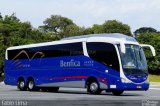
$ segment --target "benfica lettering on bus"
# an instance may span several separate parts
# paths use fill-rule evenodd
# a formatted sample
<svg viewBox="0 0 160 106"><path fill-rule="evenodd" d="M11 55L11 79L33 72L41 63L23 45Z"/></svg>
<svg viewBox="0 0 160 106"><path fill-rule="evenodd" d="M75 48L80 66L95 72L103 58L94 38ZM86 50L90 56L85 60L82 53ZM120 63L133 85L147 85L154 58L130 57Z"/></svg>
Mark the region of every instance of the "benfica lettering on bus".
<svg viewBox="0 0 160 106"><path fill-rule="evenodd" d="M60 60L60 67L77 67L81 66L81 65L80 61L76 61L73 59L72 59L69 61Z"/></svg>

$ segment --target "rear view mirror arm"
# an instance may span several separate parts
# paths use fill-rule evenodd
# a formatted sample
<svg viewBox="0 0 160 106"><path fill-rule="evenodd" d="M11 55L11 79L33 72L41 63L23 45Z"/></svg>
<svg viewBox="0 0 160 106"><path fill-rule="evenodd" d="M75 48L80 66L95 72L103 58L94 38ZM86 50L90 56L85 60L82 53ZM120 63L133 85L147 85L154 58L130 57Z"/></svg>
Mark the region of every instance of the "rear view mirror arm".
<svg viewBox="0 0 160 106"><path fill-rule="evenodd" d="M156 53L154 47L150 45L146 44L140 44L140 45L142 48L149 47L151 51L153 56L156 56Z"/></svg>

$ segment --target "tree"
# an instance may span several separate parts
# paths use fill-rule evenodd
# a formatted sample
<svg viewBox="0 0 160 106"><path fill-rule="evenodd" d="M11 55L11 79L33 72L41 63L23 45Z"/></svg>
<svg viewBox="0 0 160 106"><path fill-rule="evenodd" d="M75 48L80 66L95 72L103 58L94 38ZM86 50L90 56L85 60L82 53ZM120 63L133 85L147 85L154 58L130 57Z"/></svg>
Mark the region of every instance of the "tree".
<svg viewBox="0 0 160 106"><path fill-rule="evenodd" d="M47 33L41 32L39 30L32 28L32 25L28 22L22 22L14 15L16 14L12 14L11 16L7 15L4 17L1 16L0 21L0 52L0 76L3 71L5 55L5 51L8 47L12 46L16 46L21 45L35 43L39 42L43 42L55 40L55 37L51 36L52 35L51 33Z"/></svg>
<svg viewBox="0 0 160 106"><path fill-rule="evenodd" d="M95 24L90 28L86 28L83 33L86 34L91 34L106 33L120 33L131 36L132 35L131 32L130 27L126 24L124 24L118 21L114 20L108 20L110 21L105 21L105 23L101 25Z"/></svg>
<svg viewBox="0 0 160 106"><path fill-rule="evenodd" d="M63 31L64 31L67 26L69 25L73 25L74 24L73 21L65 17L63 17L59 15L51 15L51 17L46 19L43 23L44 23L44 26L41 26L39 27L44 29L44 31L49 32L55 32L53 33L58 34Z"/></svg>
<svg viewBox="0 0 160 106"><path fill-rule="evenodd" d="M150 51L150 50L145 49L144 48L147 59L149 71L150 74L159 74L160 76L160 47L159 49L160 45L160 33L140 33L140 34L137 38L140 43L145 44L149 44L153 46L155 48L156 52L156 56L154 58L150 55L152 55Z"/></svg>
<svg viewBox="0 0 160 106"><path fill-rule="evenodd" d="M137 36L142 33L156 33L157 31L157 30L151 27L142 27L140 28L136 30L135 30L134 34L136 35L134 36Z"/></svg>
<svg viewBox="0 0 160 106"><path fill-rule="evenodd" d="M19 34L20 34L22 38L26 38L30 36L31 36L32 27L30 23L28 22L23 22L25 23L21 23L20 27L21 26L19 29Z"/></svg>
<svg viewBox="0 0 160 106"><path fill-rule="evenodd" d="M83 34L84 28L82 28L78 26L74 23L73 22L72 20L65 17L63 17L59 15L51 15L51 17L46 19L43 23L44 23L44 25L39 27L39 29L43 32L47 32L52 33L52 35L56 36L56 39L59 39L70 36L74 36Z"/></svg>
<svg viewBox="0 0 160 106"><path fill-rule="evenodd" d="M0 20L3 18L0 12Z"/></svg>
<svg viewBox="0 0 160 106"><path fill-rule="evenodd" d="M93 31L95 34L99 33L103 33L104 32L103 28L104 30L103 25L94 24L92 27Z"/></svg>
<svg viewBox="0 0 160 106"><path fill-rule="evenodd" d="M101 32L108 33L119 33L131 36L132 35L131 32L130 27L126 24L124 24L116 20L109 20L105 22L102 26L103 27L103 31Z"/></svg>
<svg viewBox="0 0 160 106"><path fill-rule="evenodd" d="M94 34L94 32L93 28L84 28L83 33L83 35Z"/></svg>
<svg viewBox="0 0 160 106"><path fill-rule="evenodd" d="M10 36L15 34L12 33L14 33L19 30L17 29L19 28L21 23L20 22L18 18L16 17L14 13L10 16L7 15L3 18L2 16L0 23L0 32L3 37L3 44L9 46L10 44Z"/></svg>
<svg viewBox="0 0 160 106"><path fill-rule="evenodd" d="M76 36L84 34L83 33L83 28L80 27L74 24L70 25L66 26L66 27L63 32L60 33L61 37L60 35L61 38L59 38L59 39L67 37L72 36Z"/></svg>

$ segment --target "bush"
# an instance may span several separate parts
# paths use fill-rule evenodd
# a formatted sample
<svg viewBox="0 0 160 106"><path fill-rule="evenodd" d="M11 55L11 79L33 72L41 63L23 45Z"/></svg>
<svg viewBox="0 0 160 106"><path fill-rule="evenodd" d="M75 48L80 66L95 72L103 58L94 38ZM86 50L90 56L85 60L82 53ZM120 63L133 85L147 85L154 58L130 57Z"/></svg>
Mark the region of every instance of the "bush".
<svg viewBox="0 0 160 106"><path fill-rule="evenodd" d="M145 44L149 44L153 46L155 48L156 52L156 56L154 57L150 56L152 55L150 51L145 49L144 50L147 58L149 73L152 74L159 74L160 76L160 33L142 33L137 37L139 38L137 38L140 43Z"/></svg>

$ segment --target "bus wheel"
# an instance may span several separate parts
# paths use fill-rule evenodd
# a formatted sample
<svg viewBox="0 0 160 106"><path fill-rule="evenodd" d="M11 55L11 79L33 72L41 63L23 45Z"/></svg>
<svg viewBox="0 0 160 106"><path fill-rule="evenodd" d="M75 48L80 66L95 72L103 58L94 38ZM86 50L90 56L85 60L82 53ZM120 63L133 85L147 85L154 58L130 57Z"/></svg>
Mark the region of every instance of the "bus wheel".
<svg viewBox="0 0 160 106"><path fill-rule="evenodd" d="M33 79L29 79L28 82L27 87L29 91L35 91L39 89L35 86L35 83Z"/></svg>
<svg viewBox="0 0 160 106"><path fill-rule="evenodd" d="M58 92L59 88L60 87L49 87L48 90L50 92Z"/></svg>
<svg viewBox="0 0 160 106"><path fill-rule="evenodd" d="M111 94L118 96L119 96L125 91L120 90L116 90L111 92L113 93Z"/></svg>
<svg viewBox="0 0 160 106"><path fill-rule="evenodd" d="M18 81L18 85L17 86L19 90L24 91L28 88L26 87L24 79L20 78Z"/></svg>
<svg viewBox="0 0 160 106"><path fill-rule="evenodd" d="M100 94L102 90L100 89L99 88L98 83L95 81L94 81L90 83L89 84L87 87L87 92L89 92L91 94Z"/></svg>

